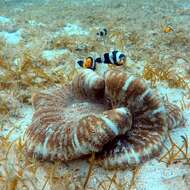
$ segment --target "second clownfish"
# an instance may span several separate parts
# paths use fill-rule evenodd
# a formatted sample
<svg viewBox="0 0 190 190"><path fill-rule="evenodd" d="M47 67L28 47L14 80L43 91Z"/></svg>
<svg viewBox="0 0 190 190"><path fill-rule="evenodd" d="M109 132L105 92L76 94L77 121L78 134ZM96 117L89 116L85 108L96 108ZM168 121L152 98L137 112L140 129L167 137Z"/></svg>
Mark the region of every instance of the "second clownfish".
<svg viewBox="0 0 190 190"><path fill-rule="evenodd" d="M102 63L111 64L119 66L124 65L126 61L126 57L122 52L114 50L115 51L111 51L107 53L104 53L101 57L97 58L96 58L95 62L98 63Z"/></svg>
<svg viewBox="0 0 190 190"><path fill-rule="evenodd" d="M164 28L163 30L164 31L162 32L169 33L174 31L172 27L170 26L168 26Z"/></svg>

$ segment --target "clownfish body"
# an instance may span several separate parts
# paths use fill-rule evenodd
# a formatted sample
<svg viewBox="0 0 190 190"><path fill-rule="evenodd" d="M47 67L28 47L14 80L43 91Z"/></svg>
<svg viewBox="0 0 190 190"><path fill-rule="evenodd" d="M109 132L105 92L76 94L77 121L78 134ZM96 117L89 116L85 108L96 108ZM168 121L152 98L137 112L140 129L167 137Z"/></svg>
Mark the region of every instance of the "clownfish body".
<svg viewBox="0 0 190 190"><path fill-rule="evenodd" d="M97 58L96 58L95 62L98 63L102 63L111 64L118 65L116 66L124 65L126 60L126 57L122 52L118 51L112 51L108 53L104 53L101 57Z"/></svg>
<svg viewBox="0 0 190 190"><path fill-rule="evenodd" d="M94 59L93 57L88 57L83 60L81 60L77 61L77 63L80 67L85 68L92 69L90 70L95 70L96 68L96 64L110 64L118 66L124 65L126 60L126 57L122 52L118 51L112 51L108 53L105 53L100 57Z"/></svg>
<svg viewBox="0 0 190 190"><path fill-rule="evenodd" d="M99 32L96 33L97 37L105 37L108 33L108 32L106 28L101 29Z"/></svg>
<svg viewBox="0 0 190 190"><path fill-rule="evenodd" d="M93 57L88 57L83 60L81 60L77 61L78 65L84 68L86 68L94 70L96 69L96 64Z"/></svg>
<svg viewBox="0 0 190 190"><path fill-rule="evenodd" d="M172 27L170 26L168 26L164 28L163 31L165 33L169 33L174 31Z"/></svg>

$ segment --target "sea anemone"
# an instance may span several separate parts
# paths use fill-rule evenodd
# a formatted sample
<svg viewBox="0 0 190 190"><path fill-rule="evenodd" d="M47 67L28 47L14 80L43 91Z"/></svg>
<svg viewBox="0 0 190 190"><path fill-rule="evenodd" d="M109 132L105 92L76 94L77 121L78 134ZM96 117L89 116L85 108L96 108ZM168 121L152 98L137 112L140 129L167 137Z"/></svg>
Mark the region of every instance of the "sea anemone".
<svg viewBox="0 0 190 190"><path fill-rule="evenodd" d="M123 72L115 70L109 70L100 75L94 71L87 69L82 69L79 73L73 80L71 84L67 84L63 88L47 93L33 94L32 101L35 110L31 124L26 131L25 140L26 153L39 159L53 161L59 160L65 162L83 157L95 153L96 163L107 168L123 168L140 164L160 154L164 141L166 138L168 129L182 125L183 121L183 117L180 111L176 106L162 100L157 93L147 86L143 80L130 76Z"/></svg>

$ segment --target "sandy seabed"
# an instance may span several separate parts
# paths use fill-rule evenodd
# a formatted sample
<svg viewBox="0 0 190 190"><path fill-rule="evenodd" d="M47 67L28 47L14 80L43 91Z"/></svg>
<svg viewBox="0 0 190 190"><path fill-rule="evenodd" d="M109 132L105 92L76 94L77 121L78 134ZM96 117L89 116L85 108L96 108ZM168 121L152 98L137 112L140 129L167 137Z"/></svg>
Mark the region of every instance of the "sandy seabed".
<svg viewBox="0 0 190 190"><path fill-rule="evenodd" d="M32 1L0 0L0 131L0 189L5 190L37 189L42 190L77 189L96 189L109 190L113 189L122 190L126 189L149 190L173 190L177 189L186 190L190 189L190 151L189 147L190 131L190 36L189 32L190 26L190 2L177 0L145 1L131 0L121 1L107 0L103 1L79 0L56 0ZM25 157L22 138L27 127L31 122L33 110L31 104L31 93L59 87L71 81L76 72L75 65L76 59L83 58L90 55L96 56L114 49L122 50L127 56L127 61L123 68L128 73L145 79L150 86L158 91L161 96L178 105L183 112L186 120L186 127L176 129L170 133L170 138L165 144L162 155L132 170L110 171L94 166L92 162L81 160L66 164L60 163L42 163ZM103 27L108 28L108 35L102 40L96 40L96 32ZM164 32L165 27L172 27L172 32ZM92 165L90 175L88 172Z"/></svg>

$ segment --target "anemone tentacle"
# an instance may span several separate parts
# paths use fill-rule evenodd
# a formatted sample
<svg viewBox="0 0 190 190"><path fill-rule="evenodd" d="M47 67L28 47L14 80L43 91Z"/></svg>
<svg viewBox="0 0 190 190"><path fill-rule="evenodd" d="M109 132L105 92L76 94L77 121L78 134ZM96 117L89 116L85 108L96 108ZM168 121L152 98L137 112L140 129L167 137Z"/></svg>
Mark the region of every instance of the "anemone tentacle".
<svg viewBox="0 0 190 190"><path fill-rule="evenodd" d="M106 168L124 167L136 165L140 164L160 154L163 143L166 138L168 130L183 125L184 119L179 107L162 100L157 93L150 88L143 80L130 76L123 72L114 70L108 71L101 75L91 70L84 69L73 79L72 83L50 93L41 93L33 95L32 102L35 110L32 121L26 132L26 150L27 154L45 160L60 160L66 162L70 160L77 159L95 152L96 154L97 163Z"/></svg>

